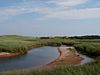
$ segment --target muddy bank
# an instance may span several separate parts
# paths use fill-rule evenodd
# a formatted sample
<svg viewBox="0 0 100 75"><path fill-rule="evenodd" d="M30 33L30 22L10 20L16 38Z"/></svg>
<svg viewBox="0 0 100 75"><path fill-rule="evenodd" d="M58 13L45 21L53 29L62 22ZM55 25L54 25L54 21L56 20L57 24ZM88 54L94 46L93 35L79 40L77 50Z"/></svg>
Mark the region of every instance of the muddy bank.
<svg viewBox="0 0 100 75"><path fill-rule="evenodd" d="M6 58L15 57L21 55L21 53L11 53L5 52L1 52L0 54L0 58Z"/></svg>

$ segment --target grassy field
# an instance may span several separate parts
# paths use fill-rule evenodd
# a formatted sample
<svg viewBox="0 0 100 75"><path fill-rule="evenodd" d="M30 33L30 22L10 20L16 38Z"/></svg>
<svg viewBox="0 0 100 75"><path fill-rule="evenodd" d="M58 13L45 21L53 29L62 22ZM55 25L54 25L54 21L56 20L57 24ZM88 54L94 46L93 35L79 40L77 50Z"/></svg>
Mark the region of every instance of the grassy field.
<svg viewBox="0 0 100 75"><path fill-rule="evenodd" d="M0 73L0 75L100 75L100 39L85 39L87 38L83 39L69 38L57 38L59 37L53 38L43 38L33 37L17 36L14 35L12 36L7 35L9 36L0 36L0 52L14 52L12 53L16 52L27 53L28 50L35 47L44 46L59 46L63 44L65 45L74 46L76 50L82 53L94 58L95 60L95 62L88 64L78 66L68 65L63 65L63 64L60 66L54 69L46 71L33 71L35 70L27 72L25 71L20 72L16 72L4 73L6 72Z"/></svg>
<svg viewBox="0 0 100 75"><path fill-rule="evenodd" d="M27 50L30 49L30 45L32 45L32 41L29 40L35 40L36 38L29 37L15 36L1 36L0 39L0 52L9 52L13 53L17 52L21 52L22 54L27 53Z"/></svg>
<svg viewBox="0 0 100 75"><path fill-rule="evenodd" d="M76 42L74 40L64 39L55 38L51 39L41 39L37 37L31 37L21 36L11 35L7 35L5 36L0 36L0 52L11 52L12 53L21 52L22 54L27 53L27 51L31 49L32 48L43 46L47 46L45 45L50 46L59 46L63 43L66 43L67 41L67 44L70 44L68 45L73 44Z"/></svg>

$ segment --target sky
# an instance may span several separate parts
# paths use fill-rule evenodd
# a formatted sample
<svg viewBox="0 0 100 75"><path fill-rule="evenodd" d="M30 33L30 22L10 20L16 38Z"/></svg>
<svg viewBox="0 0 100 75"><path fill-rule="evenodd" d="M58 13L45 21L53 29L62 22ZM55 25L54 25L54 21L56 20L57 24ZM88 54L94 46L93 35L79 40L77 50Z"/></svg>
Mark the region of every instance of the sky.
<svg viewBox="0 0 100 75"><path fill-rule="evenodd" d="M20 35L37 36L68 36L85 35L100 35L100 0L0 0L0 35Z"/></svg>

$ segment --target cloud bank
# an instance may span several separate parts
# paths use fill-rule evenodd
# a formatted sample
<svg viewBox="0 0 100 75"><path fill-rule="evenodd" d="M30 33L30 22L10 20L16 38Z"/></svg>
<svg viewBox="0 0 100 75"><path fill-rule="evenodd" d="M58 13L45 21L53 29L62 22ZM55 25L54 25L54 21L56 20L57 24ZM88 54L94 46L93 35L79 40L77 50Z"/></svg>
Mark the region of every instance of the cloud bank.
<svg viewBox="0 0 100 75"><path fill-rule="evenodd" d="M100 9L99 7L95 7L89 8L89 7L77 9L77 7L80 7L80 5L86 5L84 4L88 2L91 0L49 0L47 1L43 0L45 1L40 1L38 0L38 1L36 5L33 4L37 1L31 0L24 0L23 2L14 6L2 7L0 7L0 20L3 21L12 17L15 16L28 13L33 13L33 14L35 13L42 14L44 15L40 18L39 19L43 20L52 19L50 18L57 19L66 19L64 20L69 19L87 19L96 18L100 18L100 14L98 13L100 13ZM40 3L39 5L38 3L39 1ZM43 6L46 5L48 6Z"/></svg>

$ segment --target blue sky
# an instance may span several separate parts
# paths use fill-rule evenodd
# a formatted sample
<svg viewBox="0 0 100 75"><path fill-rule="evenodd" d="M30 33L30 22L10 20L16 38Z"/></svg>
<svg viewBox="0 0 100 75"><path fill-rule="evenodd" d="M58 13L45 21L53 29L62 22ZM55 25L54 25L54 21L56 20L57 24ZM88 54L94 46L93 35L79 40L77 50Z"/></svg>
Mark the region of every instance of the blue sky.
<svg viewBox="0 0 100 75"><path fill-rule="evenodd" d="M0 35L24 35L41 36L57 36L62 35L66 36L81 35L100 35L100 0L0 0Z"/></svg>

